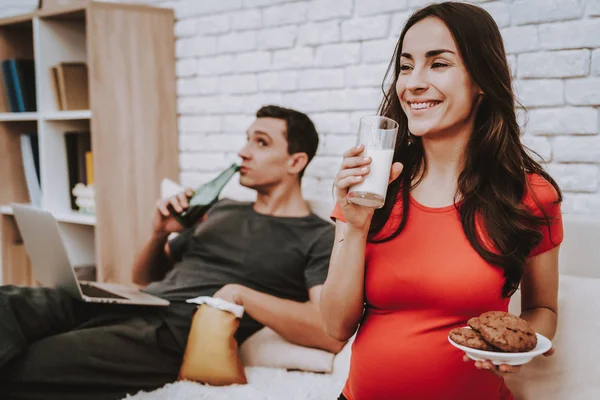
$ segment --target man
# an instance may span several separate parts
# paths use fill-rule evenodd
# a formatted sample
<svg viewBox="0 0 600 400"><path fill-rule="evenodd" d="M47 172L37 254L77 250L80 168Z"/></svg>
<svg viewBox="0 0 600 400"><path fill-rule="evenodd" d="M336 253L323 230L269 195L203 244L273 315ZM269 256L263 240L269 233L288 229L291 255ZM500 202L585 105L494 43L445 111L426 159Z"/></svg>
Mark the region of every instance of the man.
<svg viewBox="0 0 600 400"><path fill-rule="evenodd" d="M313 124L305 114L276 106L267 106L260 109L247 133L248 141L238 154L241 158L240 184L257 191L257 198L254 204L223 200L217 202L196 226L184 231L169 213L168 205L179 212L188 206L189 191L157 203L152 234L137 256L133 268L133 280L148 292L171 301L170 307L161 308L80 303L62 292L45 288L18 288L9 286L0 288L0 398L21 399L117 399L140 390L151 390L176 379L182 359L195 305L185 303L186 299L201 296L214 296L243 305L246 311L236 336L240 343L263 326L268 326L293 343L338 352L343 345L323 333L318 303L322 286L325 280L334 236L333 227L310 212L301 195L301 176L318 147L318 136ZM182 232L168 243L169 233Z"/></svg>

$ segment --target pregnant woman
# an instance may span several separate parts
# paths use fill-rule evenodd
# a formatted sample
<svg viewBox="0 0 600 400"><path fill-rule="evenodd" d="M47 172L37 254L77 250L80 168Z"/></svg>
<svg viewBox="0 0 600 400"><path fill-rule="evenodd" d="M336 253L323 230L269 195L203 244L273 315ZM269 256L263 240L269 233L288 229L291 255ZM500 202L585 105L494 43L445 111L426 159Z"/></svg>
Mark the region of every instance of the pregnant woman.
<svg viewBox="0 0 600 400"><path fill-rule="evenodd" d="M557 326L558 247L562 240L561 193L556 183L531 156L521 143L509 66L500 32L492 17L479 6L448 1L421 9L411 16L402 32L392 60L393 81L382 102L379 114L400 123L385 205L376 210L348 202L348 190L368 175L370 159L362 156L363 147L348 149L335 182L337 204L332 216L336 221L336 236L329 271L320 302L326 333L343 342L358 331L353 345L349 376L340 399L359 400L506 400L514 398L504 383L503 375L520 371L518 367L470 361L447 341L449 330L465 325L469 318L491 310L506 311L512 294L521 289L523 317L535 331L551 339Z"/></svg>

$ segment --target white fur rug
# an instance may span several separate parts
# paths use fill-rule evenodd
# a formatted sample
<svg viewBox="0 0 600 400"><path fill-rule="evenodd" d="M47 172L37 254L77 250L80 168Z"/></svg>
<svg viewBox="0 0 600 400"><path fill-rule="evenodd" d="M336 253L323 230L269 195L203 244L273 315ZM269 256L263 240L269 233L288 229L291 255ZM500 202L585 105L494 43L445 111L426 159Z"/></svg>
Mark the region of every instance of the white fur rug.
<svg viewBox="0 0 600 400"><path fill-rule="evenodd" d="M347 375L338 369L335 374L320 374L259 367L247 367L246 372L248 380L248 385L235 385L224 387L214 387L187 381L172 383L150 393L141 392L133 396L128 396L127 400L279 400L283 399L290 400L336 400L341 392Z"/></svg>

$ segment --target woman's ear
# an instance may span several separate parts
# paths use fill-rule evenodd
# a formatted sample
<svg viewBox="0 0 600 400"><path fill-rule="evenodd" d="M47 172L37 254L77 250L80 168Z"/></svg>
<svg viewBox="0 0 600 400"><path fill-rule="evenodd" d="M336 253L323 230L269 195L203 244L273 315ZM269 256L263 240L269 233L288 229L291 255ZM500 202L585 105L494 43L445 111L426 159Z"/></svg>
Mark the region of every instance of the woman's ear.
<svg viewBox="0 0 600 400"><path fill-rule="evenodd" d="M484 91L479 87L476 84L475 88L476 100L477 102L481 101L481 97L482 99L485 95Z"/></svg>
<svg viewBox="0 0 600 400"><path fill-rule="evenodd" d="M308 154L302 152L298 153L291 154L289 161L288 166L288 173L295 175L301 174L299 173L304 170L304 169L308 163Z"/></svg>

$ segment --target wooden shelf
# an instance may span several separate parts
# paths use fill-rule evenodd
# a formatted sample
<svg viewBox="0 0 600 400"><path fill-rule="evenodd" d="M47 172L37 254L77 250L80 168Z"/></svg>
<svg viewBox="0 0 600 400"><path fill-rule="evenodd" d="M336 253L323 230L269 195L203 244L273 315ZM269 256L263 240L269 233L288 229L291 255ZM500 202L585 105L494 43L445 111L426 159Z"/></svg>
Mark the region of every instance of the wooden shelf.
<svg viewBox="0 0 600 400"><path fill-rule="evenodd" d="M0 121L10 122L13 121L36 121L38 118L38 113L34 112L8 112L6 113L0 113Z"/></svg>
<svg viewBox="0 0 600 400"><path fill-rule="evenodd" d="M96 225L96 215L89 215L76 212L66 212L64 213L56 213L55 218L60 222L67 223L71 223L85 225L89 225L93 226Z"/></svg>
<svg viewBox="0 0 600 400"><path fill-rule="evenodd" d="M41 114L41 119L49 121L68 120L87 120L92 118L92 114L91 110L75 110L73 111L63 111L45 112ZM0 122L37 121L41 113L34 112L8 112L6 113L0 113Z"/></svg>
<svg viewBox="0 0 600 400"><path fill-rule="evenodd" d="M14 25L16 24L31 23L33 18L50 18L56 16L60 17L65 16L79 15L81 17L87 8L87 3L82 5L66 5L54 7L48 10L42 9L38 9L26 14L18 15L0 19L0 26Z"/></svg>
<svg viewBox="0 0 600 400"><path fill-rule="evenodd" d="M0 214L8 215L12 215L13 213L13 211L11 207L9 206L0 206Z"/></svg>
<svg viewBox="0 0 600 400"><path fill-rule="evenodd" d="M92 114L91 110L76 110L74 111L65 111L47 112L42 114L42 119L47 121L68 120L83 120L92 118Z"/></svg>
<svg viewBox="0 0 600 400"><path fill-rule="evenodd" d="M54 216L58 222L65 223L70 223L84 225L88 225L92 226L96 225L96 215L91 215L79 213L75 211L69 212L54 213ZM2 205L4 206L0 206L0 215L12 215L14 214L11 206L7 205Z"/></svg>
<svg viewBox="0 0 600 400"><path fill-rule="evenodd" d="M43 194L40 207L51 212L59 222L66 247L72 249L89 263L98 265L98 281L130 283L135 250L141 246L151 229L151 215L160 192L160 183L163 178L176 180L179 174L178 160L177 112L174 23L174 10L160 7L127 5L118 3L86 1L77 6L58 7L0 20L0 59L34 59L37 113L9 113L10 104L0 95L0 232L7 233L0 238L1 285L27 282L19 278L29 266L23 262L23 247L10 203L31 203L23 163L21 138L23 134L37 133L39 157L39 180ZM96 216L71 211L71 192L74 179L70 179L66 133L90 132L93 163ZM89 110L59 111L51 69L62 63L87 63ZM86 181L80 174L75 180Z"/></svg>

